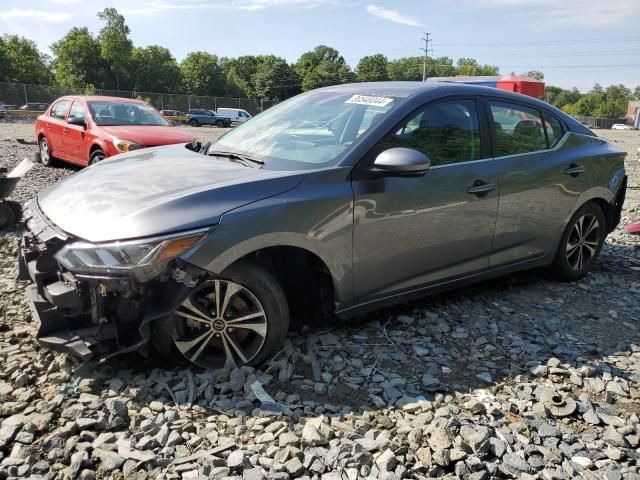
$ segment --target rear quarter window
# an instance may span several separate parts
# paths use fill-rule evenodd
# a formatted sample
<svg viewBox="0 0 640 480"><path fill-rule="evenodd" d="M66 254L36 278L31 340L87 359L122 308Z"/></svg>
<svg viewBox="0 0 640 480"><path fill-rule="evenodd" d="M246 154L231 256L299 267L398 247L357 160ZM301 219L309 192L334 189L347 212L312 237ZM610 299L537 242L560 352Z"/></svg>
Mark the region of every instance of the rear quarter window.
<svg viewBox="0 0 640 480"><path fill-rule="evenodd" d="M548 147L551 148L555 147L560 140L564 133L562 125L558 119L552 115L546 112L543 112L543 116L545 129L547 135Z"/></svg>

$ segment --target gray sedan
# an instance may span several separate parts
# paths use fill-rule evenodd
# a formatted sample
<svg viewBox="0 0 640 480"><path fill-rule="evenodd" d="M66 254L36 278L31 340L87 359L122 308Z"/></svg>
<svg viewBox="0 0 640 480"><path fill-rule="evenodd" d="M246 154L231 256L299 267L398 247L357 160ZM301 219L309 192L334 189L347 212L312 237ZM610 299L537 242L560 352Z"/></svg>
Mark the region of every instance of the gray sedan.
<svg viewBox="0 0 640 480"><path fill-rule="evenodd" d="M34 283L28 290L29 301L40 322L39 339L47 347L71 352L84 358L138 349L151 343L164 356L176 351L203 368L261 363L277 352L292 320L337 316L343 318L466 283L533 267L550 266L561 280L579 280L591 270L607 235L618 225L626 187L623 153L562 112L539 100L484 87L457 84L408 82L357 84L330 87L299 95L260 114L212 144L160 147L115 156L80 172L39 194L28 206L19 264L21 277Z"/></svg>

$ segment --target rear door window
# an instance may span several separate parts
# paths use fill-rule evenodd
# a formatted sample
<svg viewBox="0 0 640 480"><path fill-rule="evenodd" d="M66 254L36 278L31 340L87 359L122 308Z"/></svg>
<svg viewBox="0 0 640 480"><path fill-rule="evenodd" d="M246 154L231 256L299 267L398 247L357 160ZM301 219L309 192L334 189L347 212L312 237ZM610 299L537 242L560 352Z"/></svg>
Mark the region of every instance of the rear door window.
<svg viewBox="0 0 640 480"><path fill-rule="evenodd" d="M492 116L496 139L496 157L537 152L548 148L543 124L540 112L533 108L502 102L490 102Z"/></svg>
<svg viewBox="0 0 640 480"><path fill-rule="evenodd" d="M52 108L51 113L51 117L60 119L64 119L67 110L69 106L70 102L69 100L63 100L56 103Z"/></svg>
<svg viewBox="0 0 640 480"><path fill-rule="evenodd" d="M384 148L401 147L411 148L423 152L430 160L432 166L444 165L481 159L481 148L479 119L475 100L450 100L428 105L408 116L401 124L397 131L385 141Z"/></svg>

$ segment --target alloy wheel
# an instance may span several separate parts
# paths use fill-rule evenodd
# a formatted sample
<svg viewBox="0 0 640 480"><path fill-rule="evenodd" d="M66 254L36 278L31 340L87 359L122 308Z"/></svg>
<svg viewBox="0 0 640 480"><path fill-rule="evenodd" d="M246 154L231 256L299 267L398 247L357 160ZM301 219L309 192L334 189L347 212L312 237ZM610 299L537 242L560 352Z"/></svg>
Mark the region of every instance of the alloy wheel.
<svg viewBox="0 0 640 480"><path fill-rule="evenodd" d="M40 153L41 163L47 166L50 160L50 154L48 146L47 140L43 138L43 139L40 140Z"/></svg>
<svg viewBox="0 0 640 480"><path fill-rule="evenodd" d="M231 368L250 363L260 353L267 337L268 324L265 310L255 295L246 287L230 280L217 279L207 281L197 287L183 303L174 312L176 326L173 337L175 346L189 361L204 368L213 369L223 367Z"/></svg>
<svg viewBox="0 0 640 480"><path fill-rule="evenodd" d="M598 219L592 213L586 213L576 220L567 239L566 248L566 257L569 264L573 270L580 271L594 258L598 250L600 239L600 225Z"/></svg>

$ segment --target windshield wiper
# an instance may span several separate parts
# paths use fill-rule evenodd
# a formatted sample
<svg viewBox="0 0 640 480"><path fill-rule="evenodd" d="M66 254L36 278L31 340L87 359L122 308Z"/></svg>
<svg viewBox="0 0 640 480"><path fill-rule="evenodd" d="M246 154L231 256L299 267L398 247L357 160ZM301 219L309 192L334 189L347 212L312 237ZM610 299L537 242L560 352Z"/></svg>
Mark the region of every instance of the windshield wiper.
<svg viewBox="0 0 640 480"><path fill-rule="evenodd" d="M207 155L212 156L224 157L232 161L240 163L246 166L253 166L250 164L264 165L265 162L263 160L243 154L233 152L223 151L207 151Z"/></svg>

